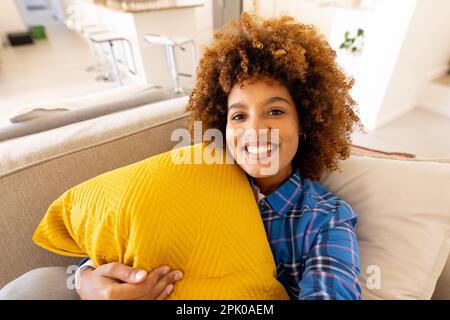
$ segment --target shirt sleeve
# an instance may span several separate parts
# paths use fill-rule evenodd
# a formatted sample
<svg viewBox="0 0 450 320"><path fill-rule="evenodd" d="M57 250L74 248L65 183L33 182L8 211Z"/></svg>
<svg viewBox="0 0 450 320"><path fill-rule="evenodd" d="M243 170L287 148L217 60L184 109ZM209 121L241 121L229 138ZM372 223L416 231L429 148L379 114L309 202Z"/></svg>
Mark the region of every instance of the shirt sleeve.
<svg viewBox="0 0 450 320"><path fill-rule="evenodd" d="M88 257L84 258L83 258L78 265L78 267L84 266L83 265L87 262L91 259Z"/></svg>
<svg viewBox="0 0 450 320"><path fill-rule="evenodd" d="M88 257L82 260L79 265L78 268L75 273L75 282L76 290L78 291L80 288L80 279L82 274L89 268L96 269L96 267L92 260Z"/></svg>
<svg viewBox="0 0 450 320"><path fill-rule="evenodd" d="M307 258L305 264L304 270L299 285L300 292L299 297L300 300L361 300L361 291L359 279L360 271L359 249L355 232L357 217L348 204L344 203L339 205L332 217L317 234Z"/></svg>

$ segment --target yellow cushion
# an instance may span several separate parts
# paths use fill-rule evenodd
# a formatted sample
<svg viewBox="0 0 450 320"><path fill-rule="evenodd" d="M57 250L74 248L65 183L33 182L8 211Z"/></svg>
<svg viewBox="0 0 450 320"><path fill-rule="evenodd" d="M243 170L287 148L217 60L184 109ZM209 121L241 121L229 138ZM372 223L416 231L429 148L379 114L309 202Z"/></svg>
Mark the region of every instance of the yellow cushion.
<svg viewBox="0 0 450 320"><path fill-rule="evenodd" d="M88 256L98 265L116 261L145 269L149 271L163 264L184 271L184 277L175 287L171 299L288 299L286 291L276 278L276 267L258 208L246 176L238 166L233 164L174 164L170 151L95 177L70 189L52 203L33 236L34 243L56 253L71 256ZM203 150L204 146L200 144L180 149L186 156Z"/></svg>

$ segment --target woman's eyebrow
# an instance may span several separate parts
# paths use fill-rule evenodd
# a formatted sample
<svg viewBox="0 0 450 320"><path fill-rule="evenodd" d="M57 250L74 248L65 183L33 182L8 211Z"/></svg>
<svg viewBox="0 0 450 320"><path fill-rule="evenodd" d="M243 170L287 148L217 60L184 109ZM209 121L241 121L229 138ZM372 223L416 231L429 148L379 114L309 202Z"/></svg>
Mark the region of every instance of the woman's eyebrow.
<svg viewBox="0 0 450 320"><path fill-rule="evenodd" d="M287 99L279 96L275 96L267 99L263 102L263 105L267 105L275 102L282 101L288 104L288 105L292 104ZM245 107L245 105L240 102L235 102L237 103L234 103L228 107L228 110L230 110L233 108Z"/></svg>
<svg viewBox="0 0 450 320"><path fill-rule="evenodd" d="M233 108L245 107L243 106L245 105L240 102L235 102L237 103L234 103L228 107L228 110L231 110Z"/></svg>
<svg viewBox="0 0 450 320"><path fill-rule="evenodd" d="M291 104L287 99L279 96L275 96L270 98L269 97L266 101L265 99L264 105L267 105L275 102L282 101L288 104L289 105Z"/></svg>

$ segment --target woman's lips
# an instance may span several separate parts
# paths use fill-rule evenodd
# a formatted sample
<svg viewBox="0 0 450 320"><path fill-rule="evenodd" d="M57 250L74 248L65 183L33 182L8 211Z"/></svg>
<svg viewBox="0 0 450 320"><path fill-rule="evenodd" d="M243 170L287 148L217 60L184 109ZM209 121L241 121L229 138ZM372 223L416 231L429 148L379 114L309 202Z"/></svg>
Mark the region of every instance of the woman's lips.
<svg viewBox="0 0 450 320"><path fill-rule="evenodd" d="M272 156L272 153L278 150L279 146L278 144L259 144L261 145L247 143L244 147L245 155L249 158L255 159L258 160L266 159Z"/></svg>

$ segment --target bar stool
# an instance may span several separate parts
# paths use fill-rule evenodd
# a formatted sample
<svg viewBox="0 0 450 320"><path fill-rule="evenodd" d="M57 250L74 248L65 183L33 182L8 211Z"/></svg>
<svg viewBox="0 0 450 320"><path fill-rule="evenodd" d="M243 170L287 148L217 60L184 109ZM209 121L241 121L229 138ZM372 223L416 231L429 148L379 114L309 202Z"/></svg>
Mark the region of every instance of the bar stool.
<svg viewBox="0 0 450 320"><path fill-rule="evenodd" d="M133 49L130 41L126 38L118 34L110 32L106 33L95 33L90 35L90 38L93 43L101 45L107 44L108 48L110 61L111 63L115 78L119 85L119 86L123 86L123 82L118 65L119 60L116 55L114 48L115 43L126 43L129 47L132 64L131 69L126 56L125 50L125 61L120 61L126 65L126 69L130 74L136 75L136 64L134 58Z"/></svg>
<svg viewBox="0 0 450 320"><path fill-rule="evenodd" d="M180 76L189 77L193 77L195 73L197 61L196 45L193 39L186 37L175 37L171 38L157 34L147 34L143 37L145 41L150 44L155 44L164 45L166 48L166 55L169 69L174 85L175 93L183 93L183 90L180 84ZM175 58L175 48L178 47L183 51L187 50L183 47L188 44L191 44L193 56L193 66L194 72L191 74L179 73L177 68L177 64Z"/></svg>
<svg viewBox="0 0 450 320"><path fill-rule="evenodd" d="M67 28L81 34L87 42L90 50L96 61L95 65L86 67L86 71L98 71L103 74L95 78L96 80L109 81L113 80L114 78L111 74L109 66L103 50L98 50L98 46L93 43L91 36L97 34L110 32L106 26L91 23L84 20L81 8L78 4L71 4L66 8L67 18L65 21Z"/></svg>
<svg viewBox="0 0 450 320"><path fill-rule="evenodd" d="M86 67L86 71L90 72L91 71L99 71L107 73L108 69L106 64L106 60L104 54L102 50L97 50L96 46L93 43L91 39L91 35L102 33L106 33L110 30L105 26L94 24L90 24L86 25L82 25L80 31L82 35L86 40L88 44L89 48L91 52L95 58L96 62L95 66ZM102 78L108 78L108 76L103 76Z"/></svg>
<svg viewBox="0 0 450 320"><path fill-rule="evenodd" d="M92 42L90 38L92 34L108 32L110 31L104 26L96 24L88 23L84 23L79 9L77 6L70 5L67 10L69 17L65 22L67 28L71 30L80 34L86 41L88 45L91 52L95 59L95 65L89 66L84 69L88 72L95 71L101 72L104 74L97 77L96 80L112 80L111 76L109 75L107 63L102 50L97 50L96 46Z"/></svg>
<svg viewBox="0 0 450 320"><path fill-rule="evenodd" d="M66 10L66 14L67 18L64 22L68 29L73 30L79 31L81 30L82 18L82 14L81 9L78 5L74 4L70 4L67 8Z"/></svg>

